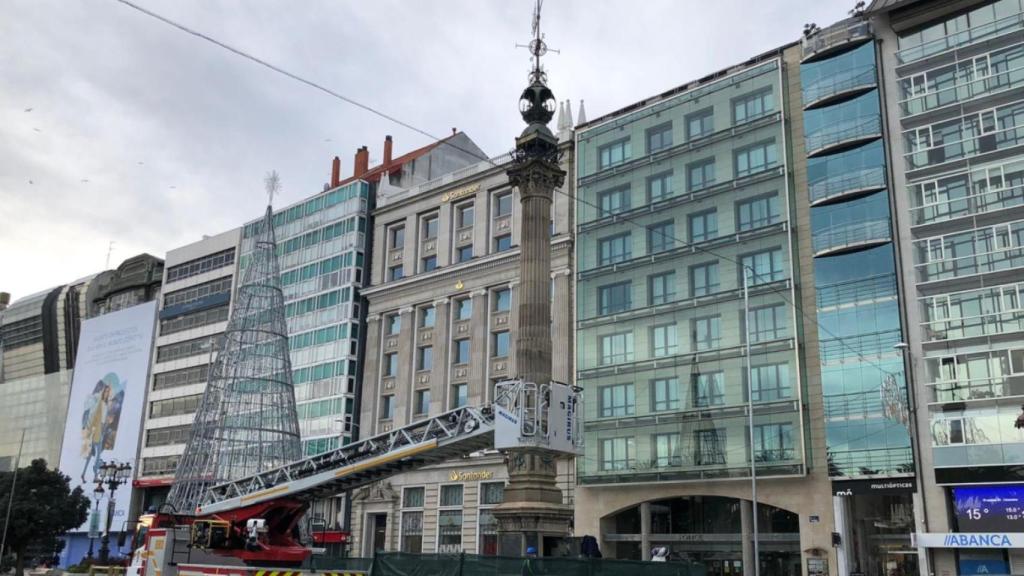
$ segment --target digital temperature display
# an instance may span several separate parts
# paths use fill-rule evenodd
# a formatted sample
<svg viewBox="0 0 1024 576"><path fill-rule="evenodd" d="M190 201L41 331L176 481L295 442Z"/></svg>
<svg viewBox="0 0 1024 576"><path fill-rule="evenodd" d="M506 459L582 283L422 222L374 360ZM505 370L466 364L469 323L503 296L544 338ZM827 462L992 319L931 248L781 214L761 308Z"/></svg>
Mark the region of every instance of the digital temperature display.
<svg viewBox="0 0 1024 576"><path fill-rule="evenodd" d="M1005 486L985 486L957 487L953 489L955 511L959 532L1024 532L1024 485L1007 485Z"/></svg>

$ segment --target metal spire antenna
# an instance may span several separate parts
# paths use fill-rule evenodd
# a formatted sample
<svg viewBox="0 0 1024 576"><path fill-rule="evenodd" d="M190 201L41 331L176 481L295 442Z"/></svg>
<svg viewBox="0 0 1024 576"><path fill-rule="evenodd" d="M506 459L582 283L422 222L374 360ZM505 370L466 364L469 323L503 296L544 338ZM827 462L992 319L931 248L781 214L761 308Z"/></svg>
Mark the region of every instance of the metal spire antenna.
<svg viewBox="0 0 1024 576"><path fill-rule="evenodd" d="M252 228L251 237L244 240L252 248L242 281L237 289L222 348L211 365L207 387L199 406L185 451L178 465L168 501L178 514L193 514L210 487L288 464L301 459L301 445L292 379L283 293L280 284L272 208L268 203L264 218ZM275 171L264 180L270 201L280 188L280 181Z"/></svg>
<svg viewBox="0 0 1024 576"><path fill-rule="evenodd" d="M516 44L516 47L523 48L527 48L533 56L533 68L530 73L530 80L534 83L546 83L546 75L540 62L540 58L548 52L560 53L560 51L548 47L540 30L541 10L542 10L543 0L536 0L532 20L532 32L533 38L528 45Z"/></svg>

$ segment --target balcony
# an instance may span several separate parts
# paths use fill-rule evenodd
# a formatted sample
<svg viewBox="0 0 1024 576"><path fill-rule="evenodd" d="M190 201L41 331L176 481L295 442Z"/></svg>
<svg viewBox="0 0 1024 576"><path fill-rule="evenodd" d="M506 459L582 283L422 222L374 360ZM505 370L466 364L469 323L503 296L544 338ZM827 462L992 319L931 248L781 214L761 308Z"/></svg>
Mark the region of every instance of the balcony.
<svg viewBox="0 0 1024 576"><path fill-rule="evenodd" d="M980 192L972 188L968 196L946 199L911 209L913 225L917 226L955 219L960 217L987 213L1024 204L1024 184L1010 187Z"/></svg>
<svg viewBox="0 0 1024 576"><path fill-rule="evenodd" d="M852 22L840 23L818 32L802 39L802 63L810 62L821 59L836 53L871 40L873 35L870 25L866 20L857 20Z"/></svg>
<svg viewBox="0 0 1024 576"><path fill-rule="evenodd" d="M808 158L814 157L852 147L881 137L881 117L877 114L872 114L841 121L823 128L805 136L806 153Z"/></svg>
<svg viewBox="0 0 1024 576"><path fill-rule="evenodd" d="M1018 246L1004 248L931 262L917 264L918 282L930 282L953 279L968 276L1012 270L1024 267L1024 248Z"/></svg>
<svg viewBox="0 0 1024 576"><path fill-rule="evenodd" d="M803 95L804 109L807 110L824 106L859 95L877 87L875 66L860 66L828 77L819 79L812 84L803 87Z"/></svg>
<svg viewBox="0 0 1024 576"><path fill-rule="evenodd" d="M871 221L844 223L813 232L812 243L815 257L828 256L865 249L887 243L891 240L890 221L886 218Z"/></svg>
<svg viewBox="0 0 1024 576"><path fill-rule="evenodd" d="M809 193L811 206L819 206L867 195L884 189L886 185L884 167L879 167L864 168L857 171L839 174L809 184Z"/></svg>
<svg viewBox="0 0 1024 576"><path fill-rule="evenodd" d="M933 403L939 404L948 403L969 402L981 404L988 400L1024 396L1024 373L1015 375L1002 375L994 377L933 382L927 385L933 387Z"/></svg>
<svg viewBox="0 0 1024 576"><path fill-rule="evenodd" d="M896 298L896 281L894 273L887 273L857 279L816 289L816 305L819 311L835 308L846 305L873 304L892 300Z"/></svg>
<svg viewBox="0 0 1024 576"><path fill-rule="evenodd" d="M994 336L1024 331L1024 308L1002 312L994 312L963 317L928 321L922 323L926 343L946 342L963 339Z"/></svg>
<svg viewBox="0 0 1024 576"><path fill-rule="evenodd" d="M901 117L911 116L949 105L963 103L984 96L1007 91L1024 86L1024 68L1016 68L973 80L969 82L960 83L962 78L959 73L955 75L957 84L931 92L910 97L900 102Z"/></svg>
<svg viewBox="0 0 1024 576"><path fill-rule="evenodd" d="M925 43L898 51L895 56L900 65L907 64L957 48L963 47L979 41L988 39L1011 32L1024 29L1024 13L1019 13L1010 16L951 34Z"/></svg>
<svg viewBox="0 0 1024 576"><path fill-rule="evenodd" d="M945 142L931 147L913 151L905 154L906 161L909 169L914 170L1013 147L1024 144L1024 126L1011 126L980 135L949 142Z"/></svg>

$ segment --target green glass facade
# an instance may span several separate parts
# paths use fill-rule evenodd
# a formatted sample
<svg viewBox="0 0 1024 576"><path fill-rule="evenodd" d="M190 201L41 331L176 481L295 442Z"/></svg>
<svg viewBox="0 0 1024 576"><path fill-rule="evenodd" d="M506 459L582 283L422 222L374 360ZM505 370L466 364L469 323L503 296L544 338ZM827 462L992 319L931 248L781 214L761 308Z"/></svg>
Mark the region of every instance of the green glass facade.
<svg viewBox="0 0 1024 576"><path fill-rule="evenodd" d="M758 476L803 475L806 463L801 379L796 344L789 183L787 177L780 62L774 59L757 64L582 130L577 135L577 382L585 391L585 454L578 461L580 483L587 485L645 481L682 481L748 477L753 454ZM754 410L753 447L748 422L748 388L752 391ZM749 316L744 313L743 270L749 271ZM744 348L749 334L751 352L749 385Z"/></svg>

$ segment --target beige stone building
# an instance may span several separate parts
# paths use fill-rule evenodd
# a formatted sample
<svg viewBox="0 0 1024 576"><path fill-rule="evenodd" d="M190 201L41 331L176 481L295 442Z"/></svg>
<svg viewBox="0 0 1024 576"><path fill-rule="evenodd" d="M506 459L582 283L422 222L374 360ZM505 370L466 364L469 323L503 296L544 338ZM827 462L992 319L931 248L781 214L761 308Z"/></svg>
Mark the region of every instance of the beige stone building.
<svg viewBox="0 0 1024 576"><path fill-rule="evenodd" d="M369 302L365 369L362 387L360 437L366 438L463 405L485 405L493 401L495 383L517 375L515 349L520 233L519 192L509 186L505 172L511 159L506 154L408 189L379 188L373 230L371 285L362 292ZM358 491L353 497L351 554L369 555L376 551L497 553L496 524L488 509L500 503L507 472L501 455L490 451L449 463L401 475ZM552 230L553 374L556 380L570 382L573 374L573 227L572 179L554 197ZM575 471L570 461L560 464L559 482L570 504ZM572 171L571 130L562 129L563 168Z"/></svg>

